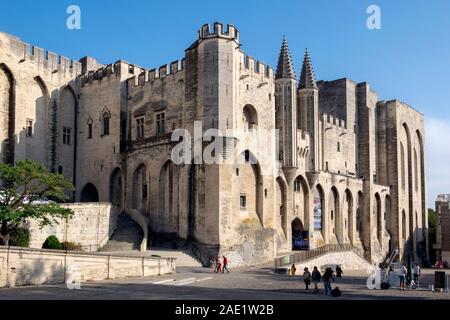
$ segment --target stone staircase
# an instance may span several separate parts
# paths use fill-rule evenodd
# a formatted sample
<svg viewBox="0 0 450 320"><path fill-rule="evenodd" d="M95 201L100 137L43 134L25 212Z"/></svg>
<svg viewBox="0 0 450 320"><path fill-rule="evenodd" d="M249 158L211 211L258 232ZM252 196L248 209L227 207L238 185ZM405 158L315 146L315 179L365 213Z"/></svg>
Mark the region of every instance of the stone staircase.
<svg viewBox="0 0 450 320"><path fill-rule="evenodd" d="M343 269L352 270L365 270L369 267L372 267L372 263L365 259L364 251L350 244L330 244L321 247L306 251L298 251L280 255L274 260L275 264L275 272L278 273L285 274L294 263L298 270L302 270L306 267L311 268L315 265L324 271L325 267L333 267L336 265L340 265Z"/></svg>
<svg viewBox="0 0 450 320"><path fill-rule="evenodd" d="M123 213L118 216L117 226L116 230L110 239L104 247L99 251L114 252L126 252L139 251L142 239L143 239L143 233L139 225L130 217L126 214Z"/></svg>
<svg viewBox="0 0 450 320"><path fill-rule="evenodd" d="M113 252L118 255L157 256L164 258L176 258L176 267L202 267L202 265L191 251L184 247L177 249L173 249L171 243L167 242L157 242L155 247L148 248L147 251L141 252L140 249L141 242L143 238L143 233L140 226L128 215L123 213L118 216L117 228L108 242L100 251L105 252Z"/></svg>
<svg viewBox="0 0 450 320"><path fill-rule="evenodd" d="M278 254L274 261L276 268L286 265L293 265L291 264L307 261L326 254L340 252L353 252L358 255L361 259L365 259L363 250L360 249L350 244L329 244L324 246L310 250L304 251L298 251L285 254Z"/></svg>

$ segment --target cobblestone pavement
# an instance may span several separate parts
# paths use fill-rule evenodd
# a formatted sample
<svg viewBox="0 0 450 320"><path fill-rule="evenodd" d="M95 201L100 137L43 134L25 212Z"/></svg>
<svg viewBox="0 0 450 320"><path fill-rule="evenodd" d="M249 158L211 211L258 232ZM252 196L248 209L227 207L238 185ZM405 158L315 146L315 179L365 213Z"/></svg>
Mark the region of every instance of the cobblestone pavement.
<svg viewBox="0 0 450 320"><path fill-rule="evenodd" d="M434 270L424 270L421 279L421 290L413 289L401 292L398 287L398 280L394 279L392 288L388 290L369 290L366 285L368 274L361 272L344 273L344 277L333 283L333 287L337 286L344 292L340 298L328 298L323 295L323 283L318 284L321 292L318 294L306 293L304 284L301 276L275 275L270 267L258 267L245 269L231 270L231 274L214 274L210 268L179 268L176 274L156 277L118 279L94 282L82 283L80 290L70 290L63 285L33 287L5 288L0 289L0 300L11 299L41 299L48 300L81 299L95 300L110 299L169 299L186 300L193 299L268 300L347 299L362 300L371 299L450 299L450 293L445 292L432 292L427 285L434 283ZM450 276L449 270L446 276Z"/></svg>

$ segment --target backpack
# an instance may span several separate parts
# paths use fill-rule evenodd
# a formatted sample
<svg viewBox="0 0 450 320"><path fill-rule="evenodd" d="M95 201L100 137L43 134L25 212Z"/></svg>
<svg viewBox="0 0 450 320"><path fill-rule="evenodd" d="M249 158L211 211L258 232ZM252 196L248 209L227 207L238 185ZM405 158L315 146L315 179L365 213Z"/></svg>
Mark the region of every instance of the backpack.
<svg viewBox="0 0 450 320"><path fill-rule="evenodd" d="M380 286L380 287L382 290L386 290L389 289L390 285L388 282L382 282Z"/></svg>
<svg viewBox="0 0 450 320"><path fill-rule="evenodd" d="M331 296L336 297L338 297L342 295L342 293L338 287L337 287L331 290Z"/></svg>

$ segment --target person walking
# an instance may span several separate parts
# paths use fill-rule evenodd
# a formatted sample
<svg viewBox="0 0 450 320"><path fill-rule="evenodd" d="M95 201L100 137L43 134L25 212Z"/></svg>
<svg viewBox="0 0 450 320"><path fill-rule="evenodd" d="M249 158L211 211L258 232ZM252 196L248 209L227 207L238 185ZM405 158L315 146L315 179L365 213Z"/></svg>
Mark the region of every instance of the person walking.
<svg viewBox="0 0 450 320"><path fill-rule="evenodd" d="M337 278L341 278L343 274L343 271L339 265L337 265L336 268L336 276Z"/></svg>
<svg viewBox="0 0 450 320"><path fill-rule="evenodd" d="M419 286L419 281L421 273L421 269L419 264L417 262L414 267L413 274L413 280L415 284L415 285Z"/></svg>
<svg viewBox="0 0 450 320"><path fill-rule="evenodd" d="M304 268L303 279L306 287L306 291L309 292L309 287L311 280L311 274L308 269L307 267Z"/></svg>
<svg viewBox="0 0 450 320"><path fill-rule="evenodd" d="M225 272L226 269L227 273L231 273L230 272L228 268L228 266L229 262L227 257L225 256L223 256L223 264L222 273L226 273Z"/></svg>
<svg viewBox="0 0 450 320"><path fill-rule="evenodd" d="M331 292L332 288L331 286L331 282L334 278L333 271L329 266L328 268L326 268L324 275L323 274L322 278L324 281L324 285L325 295L327 296L331 296Z"/></svg>
<svg viewBox="0 0 450 320"><path fill-rule="evenodd" d="M314 266L312 274L312 280L314 284L315 287L313 292L315 293L319 293L318 284L321 280L321 274L317 267L318 266Z"/></svg>
<svg viewBox="0 0 450 320"><path fill-rule="evenodd" d="M294 263L289 270L289 275L296 275L296 268Z"/></svg>
<svg viewBox="0 0 450 320"><path fill-rule="evenodd" d="M399 277L400 279L400 290L405 291L405 286L407 271L406 263L404 263L400 268L400 273Z"/></svg>
<svg viewBox="0 0 450 320"><path fill-rule="evenodd" d="M218 255L216 258L215 265L216 263L216 268L214 272L219 273L221 273L222 269L220 258Z"/></svg>

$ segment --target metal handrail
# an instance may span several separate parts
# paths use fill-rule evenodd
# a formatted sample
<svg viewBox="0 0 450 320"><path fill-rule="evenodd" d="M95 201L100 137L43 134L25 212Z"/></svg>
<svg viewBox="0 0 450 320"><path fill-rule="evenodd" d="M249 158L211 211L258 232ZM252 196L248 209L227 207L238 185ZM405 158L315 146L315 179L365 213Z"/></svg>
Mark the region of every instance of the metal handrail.
<svg viewBox="0 0 450 320"><path fill-rule="evenodd" d="M278 268L284 265L289 265L301 262L304 262L321 255L331 252L338 252L351 251L355 253L359 256L364 259L364 252L360 249L350 244L330 244L315 249L293 253L286 255L281 257L275 258L275 268Z"/></svg>

